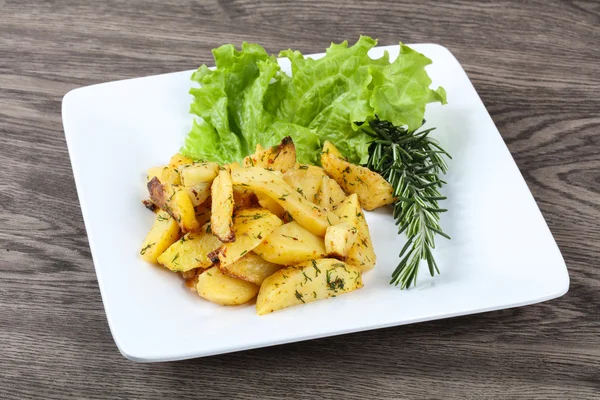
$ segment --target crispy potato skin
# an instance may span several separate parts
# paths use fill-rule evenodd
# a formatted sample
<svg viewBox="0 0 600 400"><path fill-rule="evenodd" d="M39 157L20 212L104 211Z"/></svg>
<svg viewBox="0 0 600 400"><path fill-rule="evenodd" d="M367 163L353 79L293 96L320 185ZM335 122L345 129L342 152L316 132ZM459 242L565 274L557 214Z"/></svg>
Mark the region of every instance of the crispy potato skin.
<svg viewBox="0 0 600 400"><path fill-rule="evenodd" d="M159 209L160 208L149 199L144 199L142 202L145 208L152 212L156 213Z"/></svg>
<svg viewBox="0 0 600 400"><path fill-rule="evenodd" d="M163 209L166 204L167 199L165 193L164 187L158 177L154 176L147 184L147 188L150 196L151 201L155 204L160 208Z"/></svg>
<svg viewBox="0 0 600 400"><path fill-rule="evenodd" d="M233 186L234 209L238 210L246 208L253 208L259 206L259 202L255 193L250 190L247 187L235 185L237 186Z"/></svg>
<svg viewBox="0 0 600 400"><path fill-rule="evenodd" d="M159 181L157 177L153 177L147 184L148 191L152 202L162 209L170 214L178 223L182 231L185 233L201 228L195 217L194 206L187 191L183 188L177 185L163 184Z"/></svg>

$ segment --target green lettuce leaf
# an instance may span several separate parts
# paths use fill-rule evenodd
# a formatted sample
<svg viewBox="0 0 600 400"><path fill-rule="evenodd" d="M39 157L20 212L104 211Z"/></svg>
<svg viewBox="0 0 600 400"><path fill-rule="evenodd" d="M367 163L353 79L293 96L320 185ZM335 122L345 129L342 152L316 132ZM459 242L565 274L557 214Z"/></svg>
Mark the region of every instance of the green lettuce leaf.
<svg viewBox="0 0 600 400"><path fill-rule="evenodd" d="M425 66L431 64L431 60L423 55L406 46L401 44L399 57L392 63L387 65L372 66L370 71L373 79L373 90L370 100L370 104L373 108L375 114L382 120L386 120L397 126L407 126L410 132L422 126L426 103L437 102L446 103L446 97L445 90L441 87L434 91L428 88L432 82L425 70Z"/></svg>
<svg viewBox="0 0 600 400"><path fill-rule="evenodd" d="M372 60L367 53L378 41L362 35L357 43L349 48L347 42L331 45L326 51L326 55L318 60L306 58L298 51L286 50L279 54L291 61L292 76L282 73L275 57L268 55L260 45L244 43L240 52L231 45L225 45L213 50L216 70L201 66L191 77L201 86L190 90L194 99L189 111L198 117L180 152L197 160L209 160L224 163L234 162L253 152L258 143L265 147L275 145L285 136L291 136L296 144L298 162L317 164L322 143L328 139L352 162L365 163L368 157L368 148L371 138L364 130L365 123L378 117L399 126L405 126L411 131L422 124L426 103L435 102L446 103L444 88L430 89L431 81L424 68L431 62L427 57L401 44L400 54L394 62L390 63L387 51L381 59Z"/></svg>

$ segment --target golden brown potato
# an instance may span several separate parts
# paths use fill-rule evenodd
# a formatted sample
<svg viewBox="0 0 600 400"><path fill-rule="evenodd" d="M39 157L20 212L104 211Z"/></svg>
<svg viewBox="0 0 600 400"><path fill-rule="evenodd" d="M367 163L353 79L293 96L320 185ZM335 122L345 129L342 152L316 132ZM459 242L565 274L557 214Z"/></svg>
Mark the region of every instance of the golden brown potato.
<svg viewBox="0 0 600 400"><path fill-rule="evenodd" d="M160 255L179 238L179 226L175 220L166 212L161 210L156 213L154 224L141 245L140 254L145 261L155 263Z"/></svg>
<svg viewBox="0 0 600 400"><path fill-rule="evenodd" d="M195 217L195 213L193 204L186 190L180 186L169 184L163 184L154 176L147 186L152 202L162 209L170 214L178 223L182 231L185 233L201 228Z"/></svg>
<svg viewBox="0 0 600 400"><path fill-rule="evenodd" d="M197 274L203 270L202 268L196 268L198 269L193 269L186 271L184 271L180 272L181 275L183 279L187 281L188 280L194 278Z"/></svg>
<svg viewBox="0 0 600 400"><path fill-rule="evenodd" d="M218 174L219 170L218 164L213 162L207 162L205 163L188 164L179 166L179 172L182 185L187 186L192 186L205 183L211 183Z"/></svg>
<svg viewBox="0 0 600 400"><path fill-rule="evenodd" d="M157 258L158 263L175 272L183 272L198 268L207 268L212 265L212 261L208 258L208 254L218 248L222 243L205 226L199 232L192 232L187 234L173 244Z"/></svg>
<svg viewBox="0 0 600 400"><path fill-rule="evenodd" d="M296 164L296 153L294 144L292 138L288 136L283 139L280 144L264 150L260 145L258 145L255 153L243 159L243 165L244 167L252 166L261 167L269 170L285 172Z"/></svg>
<svg viewBox="0 0 600 400"><path fill-rule="evenodd" d="M258 206L259 204L255 193L248 188L244 186L239 186L237 185L233 187L234 208L237 210L245 208L252 208Z"/></svg>
<svg viewBox="0 0 600 400"><path fill-rule="evenodd" d="M338 220L337 216L331 212L324 210L307 200L290 186L282 177L270 171L258 167L236 168L232 168L231 175L234 185L247 185L253 192L260 192L274 200L287 211L296 222L316 235L323 237L328 226L335 224Z"/></svg>
<svg viewBox="0 0 600 400"><path fill-rule="evenodd" d="M353 244L354 244L357 237L357 228L349 223L347 222L341 222L338 224L328 227L324 240L325 244L325 249L328 256L344 260L346 259Z"/></svg>
<svg viewBox="0 0 600 400"><path fill-rule="evenodd" d="M221 267L225 267L235 262L250 252L272 232L276 228L282 224L281 220L267 210L258 208L252 208L241 210L236 212L233 218L233 228L236 240L233 242L225 243L209 255L213 262L219 262Z"/></svg>
<svg viewBox="0 0 600 400"><path fill-rule="evenodd" d="M206 270L196 277L196 290L200 296L212 302L227 306L243 304L253 299L257 294L259 287L252 283L226 275L216 266Z"/></svg>
<svg viewBox="0 0 600 400"><path fill-rule="evenodd" d="M256 195L259 205L264 208L281 218L284 214L285 210L276 201L272 199L268 196L259 192Z"/></svg>
<svg viewBox="0 0 600 400"><path fill-rule="evenodd" d="M176 185L181 185L181 180L179 172L179 167L183 165L193 163L193 160L190 158L177 153L169 160L168 168L163 171L164 182L170 183ZM163 180L160 181L163 182Z"/></svg>
<svg viewBox="0 0 600 400"><path fill-rule="evenodd" d="M379 182L357 166L348 163L334 146L326 141L321 161L326 168L296 163L295 146L290 138L285 138L279 145L266 149L257 144L255 155L244 158L243 165L233 163L220 167L215 163L196 163L181 154L175 154L167 165L149 169L147 186L151 199L143 203L156 213L156 219L139 252L144 260L157 263L182 276L186 286L207 300L223 305L244 304L257 296L257 313L261 315L283 308L338 295L362 287L362 273L375 265L375 253L360 201L362 196L374 194L380 200L366 199L366 206L381 203L382 194ZM365 186L366 190L354 188L355 193L347 197L340 179L351 188L350 177Z"/></svg>
<svg viewBox="0 0 600 400"><path fill-rule="evenodd" d="M305 262L297 265L284 268L265 279L260 288L256 304L257 314L262 315L284 308L314 301L334 296L355 290L363 286L361 272L350 265L336 259L319 259Z"/></svg>
<svg viewBox="0 0 600 400"><path fill-rule="evenodd" d="M393 203L393 188L382 176L364 167L350 163L337 155L339 152L331 142L326 141L324 145L321 157L321 162L326 173L338 183L347 194L356 193L363 208L370 210L389 204Z"/></svg>
<svg viewBox="0 0 600 400"><path fill-rule="evenodd" d="M148 169L146 177L147 179L147 183L151 181L155 176L161 183L165 183L179 185L180 183L180 178L178 173L172 169L168 164L164 166L159 166Z"/></svg>
<svg viewBox="0 0 600 400"><path fill-rule="evenodd" d="M257 285L261 285L265 278L266 278L281 268L281 266L267 261L258 255L252 252L250 252L238 260L231 264L227 265L219 265L219 267L225 274Z"/></svg>
<svg viewBox="0 0 600 400"><path fill-rule="evenodd" d="M266 260L281 265L291 265L313 259L325 257L326 251L323 238L315 235L295 222L291 222L280 226L269 235L253 251Z"/></svg>
<svg viewBox="0 0 600 400"><path fill-rule="evenodd" d="M356 194L351 194L338 206L334 212L339 218L340 223L343 222L347 222L352 226L357 227L358 223L357 221L359 213L362 213L362 209L360 207L360 203Z"/></svg>
<svg viewBox="0 0 600 400"><path fill-rule="evenodd" d="M348 251L345 261L363 271L372 269L375 265L376 257L368 226L356 194L352 194L345 199L335 211L339 217L341 222L345 222L357 229L357 235L354 242Z"/></svg>
<svg viewBox="0 0 600 400"><path fill-rule="evenodd" d="M187 190L189 196L192 201L193 206L196 207L202 204L210 197L211 193L211 183L205 183L200 183L190 186L183 187Z"/></svg>
<svg viewBox="0 0 600 400"><path fill-rule="evenodd" d="M152 212L156 213L157 211L161 209L149 199L146 199L142 200L142 204L143 204L145 208Z"/></svg>
<svg viewBox="0 0 600 400"><path fill-rule="evenodd" d="M346 197L346 195L336 181L332 179L327 176L324 176L319 190L317 194L317 204L321 207L328 210L332 210L336 208Z"/></svg>
<svg viewBox="0 0 600 400"><path fill-rule="evenodd" d="M176 153L176 154L172 156L169 162L169 166L172 168L177 169L179 166L193 163L192 159L179 153Z"/></svg>
<svg viewBox="0 0 600 400"><path fill-rule="evenodd" d="M197 278L205 269L201 268L197 268L189 271L183 272L180 273L185 282L184 283L187 288L192 291L196 293L197 293L196 286L197 282Z"/></svg>
<svg viewBox="0 0 600 400"><path fill-rule="evenodd" d="M218 175L213 181L211 189L212 204L211 209L211 227L214 235L218 237L222 242L226 243L235 241L235 235L233 228L232 216L234 208L233 187L230 174L228 170L224 168L219 171Z"/></svg>
<svg viewBox="0 0 600 400"><path fill-rule="evenodd" d="M321 187L322 181L324 177L328 177L323 169L319 167L310 165L297 164L294 167L283 174L283 179L306 199L314 203L317 203L317 194Z"/></svg>
<svg viewBox="0 0 600 400"><path fill-rule="evenodd" d="M201 226L203 226L210 221L211 215L211 210L210 205L211 203L210 198L201 205L195 207L195 215L196 219L200 225Z"/></svg>
<svg viewBox="0 0 600 400"><path fill-rule="evenodd" d="M162 177L163 171L168 166L155 166L157 167L152 167L147 170L146 177L146 182L152 181L151 180L155 177L157 177L157 179L162 181Z"/></svg>

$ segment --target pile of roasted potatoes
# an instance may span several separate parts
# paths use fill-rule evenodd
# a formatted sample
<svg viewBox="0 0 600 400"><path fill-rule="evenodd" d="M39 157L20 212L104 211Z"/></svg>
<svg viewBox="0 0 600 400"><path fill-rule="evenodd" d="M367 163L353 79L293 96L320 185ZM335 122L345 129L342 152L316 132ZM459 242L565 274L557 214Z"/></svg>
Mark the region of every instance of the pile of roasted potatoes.
<svg viewBox="0 0 600 400"><path fill-rule="evenodd" d="M380 175L360 166L349 163L330 142L325 142L321 156L322 167L297 163L295 147L291 138L284 138L279 145L264 149L260 146L240 164L219 165L211 162L198 163L180 154L173 156L168 165L151 168L147 173L147 186L150 198L144 201L145 206L155 212L154 224L142 244L140 254L143 259L181 274L189 288L207 300L223 305L237 305L246 303L256 298L256 311L261 315L280 309L342 294L362 287L362 273L375 267L376 257L363 210L370 210L392 203L392 188Z"/></svg>

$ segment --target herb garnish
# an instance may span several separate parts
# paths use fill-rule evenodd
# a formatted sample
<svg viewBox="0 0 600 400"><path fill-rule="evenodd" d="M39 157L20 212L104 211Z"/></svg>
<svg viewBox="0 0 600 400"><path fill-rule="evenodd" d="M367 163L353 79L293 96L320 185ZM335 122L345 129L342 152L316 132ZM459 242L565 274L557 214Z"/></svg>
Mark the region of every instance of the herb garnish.
<svg viewBox="0 0 600 400"><path fill-rule="evenodd" d="M332 279L332 275L331 275L334 268L333 268L326 271L326 282L329 289L330 290L336 291L340 289L344 289L344 280L339 277L339 276L334 279Z"/></svg>
<svg viewBox="0 0 600 400"><path fill-rule="evenodd" d="M442 230L439 221L441 213L448 210L439 207L438 201L447 199L438 192L445 182L439 178L439 174L445 174L448 168L444 157L452 158L429 134L434 128L419 131L409 131L402 127L395 126L389 122L376 119L369 124L376 139L370 144L367 166L372 170L379 173L393 186L395 199L393 215L398 226L398 234L406 232L407 242L398 255L401 259L393 274L390 283L398 285L403 289L413 286L416 282L420 260L426 260L429 268L430 275L434 276L439 270L431 252L435 245L434 234L450 239Z"/></svg>
<svg viewBox="0 0 600 400"><path fill-rule="evenodd" d="M142 249L141 248L140 255L144 255L147 251L147 250L151 248L155 243L151 243L149 244L143 248Z"/></svg>

